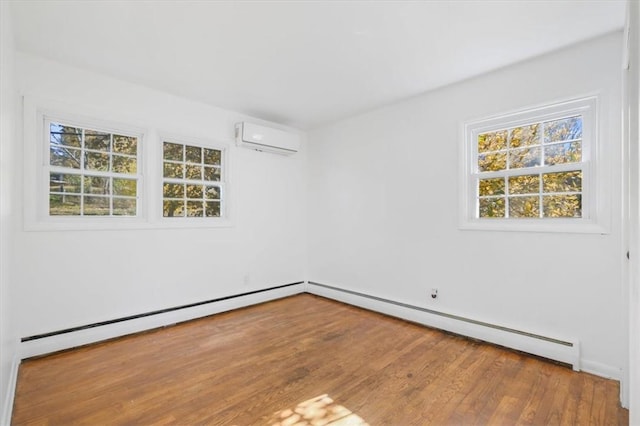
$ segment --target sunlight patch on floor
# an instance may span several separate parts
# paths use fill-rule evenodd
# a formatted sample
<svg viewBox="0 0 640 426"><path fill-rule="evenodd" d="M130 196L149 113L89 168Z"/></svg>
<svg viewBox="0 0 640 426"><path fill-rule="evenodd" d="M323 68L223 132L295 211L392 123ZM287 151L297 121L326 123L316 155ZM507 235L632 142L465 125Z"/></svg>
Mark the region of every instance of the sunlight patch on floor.
<svg viewBox="0 0 640 426"><path fill-rule="evenodd" d="M274 414L269 424L272 426L322 426L326 425L337 426L369 426L366 421L345 407L336 403L326 394L325 394L300 403L294 408L282 410Z"/></svg>

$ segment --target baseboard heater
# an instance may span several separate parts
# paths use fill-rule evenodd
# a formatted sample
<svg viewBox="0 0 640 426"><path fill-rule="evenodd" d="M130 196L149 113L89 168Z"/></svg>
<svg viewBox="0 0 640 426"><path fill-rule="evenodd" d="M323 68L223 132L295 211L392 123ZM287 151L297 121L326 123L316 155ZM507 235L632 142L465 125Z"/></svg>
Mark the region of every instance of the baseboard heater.
<svg viewBox="0 0 640 426"><path fill-rule="evenodd" d="M504 346L571 365L574 370L580 371L580 361L579 342L574 340L555 338L500 325L426 308L355 291L316 282L308 281L307 292L357 306L425 325Z"/></svg>
<svg viewBox="0 0 640 426"><path fill-rule="evenodd" d="M304 280L291 283L230 295L208 300L107 320L24 337L21 338L21 358L41 355L138 332L169 325L263 302L304 292Z"/></svg>

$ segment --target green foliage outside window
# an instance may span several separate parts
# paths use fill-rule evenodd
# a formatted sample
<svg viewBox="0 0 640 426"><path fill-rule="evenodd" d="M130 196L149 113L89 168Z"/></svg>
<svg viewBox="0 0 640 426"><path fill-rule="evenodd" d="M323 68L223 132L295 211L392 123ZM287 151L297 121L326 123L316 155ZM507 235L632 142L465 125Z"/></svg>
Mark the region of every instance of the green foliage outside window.
<svg viewBox="0 0 640 426"><path fill-rule="evenodd" d="M528 125L482 133L477 136L477 169L478 217L483 218L582 218L582 172L580 164L582 160L582 117L576 116ZM569 164L577 164L576 170L536 172L536 168L543 166L550 167ZM483 173L500 174L504 176L483 178Z"/></svg>
<svg viewBox="0 0 640 426"><path fill-rule="evenodd" d="M135 216L137 212L137 159L138 137L114 134L52 122L49 127L49 162L50 166L49 181L49 215L54 216Z"/></svg>
<svg viewBox="0 0 640 426"><path fill-rule="evenodd" d="M222 170L222 154L221 150L164 141L163 146L163 217L221 217L221 189L220 185Z"/></svg>

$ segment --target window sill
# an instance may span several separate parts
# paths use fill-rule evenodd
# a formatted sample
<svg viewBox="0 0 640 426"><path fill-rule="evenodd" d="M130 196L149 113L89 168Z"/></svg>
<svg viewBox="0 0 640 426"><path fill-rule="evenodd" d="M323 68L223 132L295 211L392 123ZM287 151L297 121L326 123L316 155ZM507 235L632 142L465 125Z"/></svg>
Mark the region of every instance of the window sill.
<svg viewBox="0 0 640 426"><path fill-rule="evenodd" d="M598 223L584 219L537 219L533 220L519 219L487 219L479 220L464 220L459 225L459 229L464 230L481 231L530 232L553 233L571 233L594 234L609 234L610 230Z"/></svg>
<svg viewBox="0 0 640 426"><path fill-rule="evenodd" d="M168 218L163 218L153 221L149 221L137 218L119 218L115 219L111 217L107 219L93 218L80 222L75 220L76 218L58 218L45 221L40 221L29 223L25 221L24 231L30 232L65 231L107 231L130 230L150 230L173 229L205 229L228 228L233 227L234 223L228 219L224 219L202 220L205 218L174 218L175 220Z"/></svg>

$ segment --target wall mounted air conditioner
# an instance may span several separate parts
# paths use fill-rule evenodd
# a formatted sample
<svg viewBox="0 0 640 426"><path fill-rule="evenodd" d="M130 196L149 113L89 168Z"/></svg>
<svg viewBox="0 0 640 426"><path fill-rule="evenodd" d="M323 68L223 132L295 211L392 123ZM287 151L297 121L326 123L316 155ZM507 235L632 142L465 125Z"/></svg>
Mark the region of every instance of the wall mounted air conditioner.
<svg viewBox="0 0 640 426"><path fill-rule="evenodd" d="M293 133L245 122L240 122L235 124L235 133L237 145L260 151L289 155L295 153L299 150L300 143L300 139L299 135Z"/></svg>

